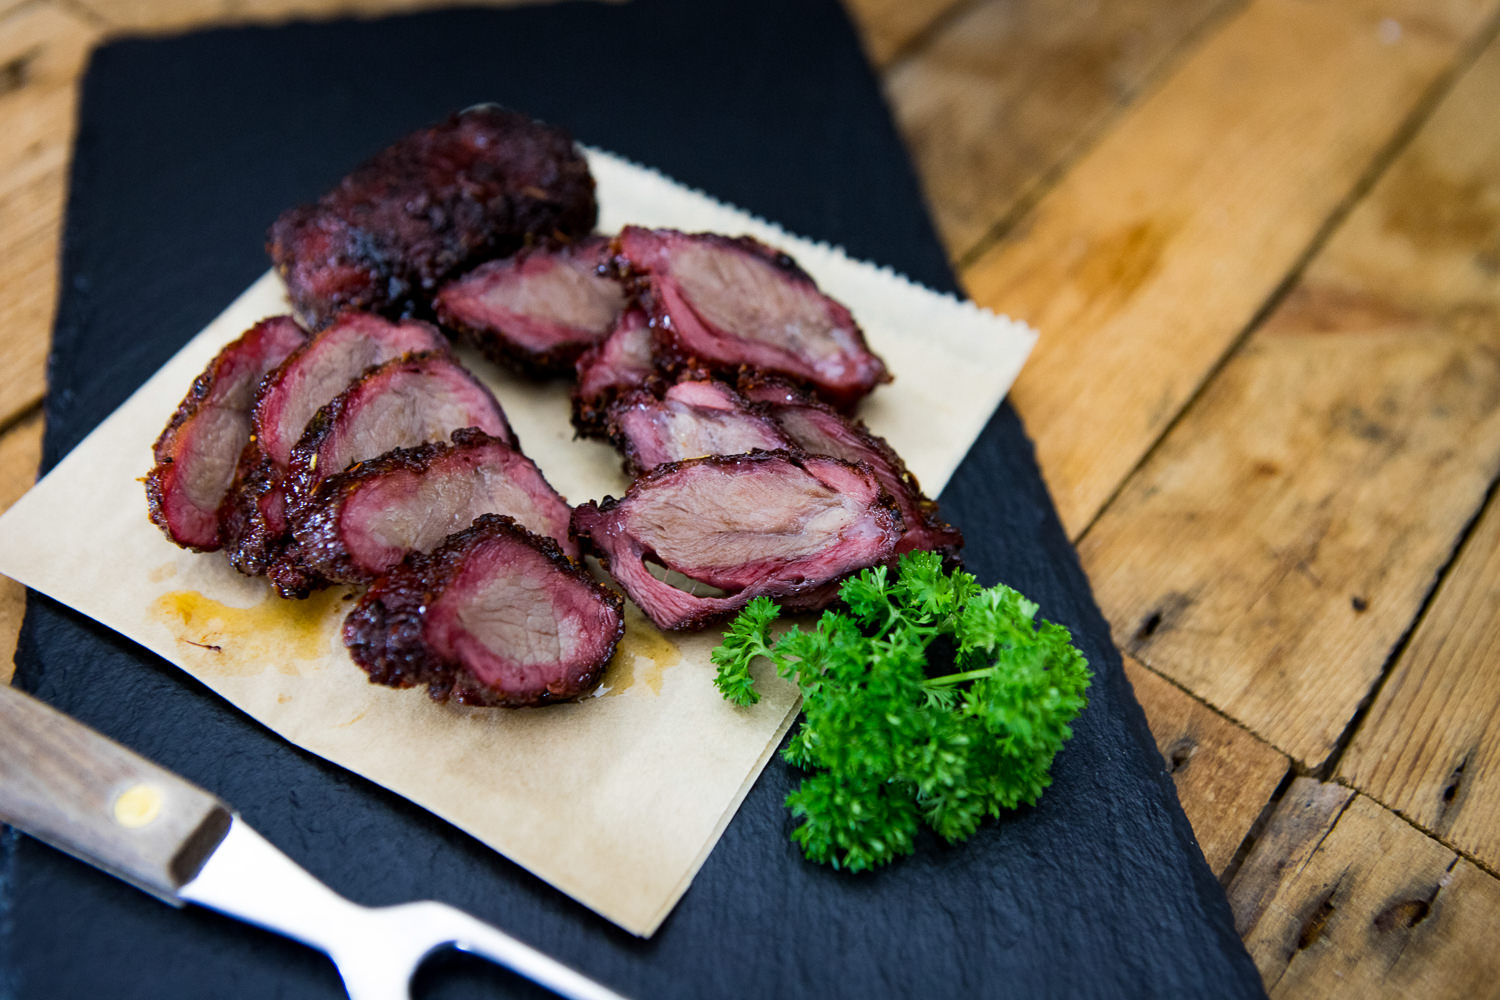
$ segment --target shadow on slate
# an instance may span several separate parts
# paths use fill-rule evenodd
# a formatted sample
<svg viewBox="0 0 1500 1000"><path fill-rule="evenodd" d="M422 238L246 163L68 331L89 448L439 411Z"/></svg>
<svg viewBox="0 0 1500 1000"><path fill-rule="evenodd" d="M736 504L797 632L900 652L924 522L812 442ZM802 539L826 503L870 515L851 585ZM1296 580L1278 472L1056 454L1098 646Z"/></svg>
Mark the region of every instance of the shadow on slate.
<svg viewBox="0 0 1500 1000"><path fill-rule="evenodd" d="M619 989L641 997L932 996L1261 996L1257 973L1234 932L1226 900L1195 844L1075 556L1056 519L1019 421L1007 405L996 415L942 499L969 539L968 563L984 583L1003 578L1040 602L1046 616L1070 626L1096 671L1090 702L1039 806L989 825L959 849L924 839L915 857L855 878L803 863L790 843L782 799L797 777L778 760L767 769L674 914L650 942L633 938L407 801L281 741L166 663L57 603L32 595L18 651L18 685L222 796L273 841L345 895L376 905L434 896L474 911ZM61 295L47 397L44 465L49 468L266 267L264 229L283 207L316 197L342 173L400 134L474 102L496 100L570 128L579 139L638 160L809 236L833 241L942 290L956 287L874 78L842 10L833 0L775 0L720 6L688 0L642 0L625 6L574 4L501 11L454 11L388 20L216 31L177 38L119 41L96 52L85 82L67 221ZM0 842L0 997L337 997L342 991L332 966L314 952L201 910L178 911L9 830ZM465 957L436 958L419 978L419 996L538 996L537 988Z"/></svg>

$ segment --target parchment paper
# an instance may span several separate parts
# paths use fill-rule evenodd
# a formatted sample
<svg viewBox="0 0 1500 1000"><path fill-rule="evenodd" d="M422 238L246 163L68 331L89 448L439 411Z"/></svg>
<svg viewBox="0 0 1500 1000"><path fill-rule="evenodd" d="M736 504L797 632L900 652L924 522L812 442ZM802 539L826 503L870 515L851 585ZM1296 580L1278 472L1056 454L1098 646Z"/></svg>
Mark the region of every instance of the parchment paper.
<svg viewBox="0 0 1500 1000"><path fill-rule="evenodd" d="M0 571L102 622L174 663L280 736L395 791L444 818L627 930L650 937L684 892L796 714L795 690L772 676L764 678L760 705L740 710L719 699L708 657L720 633L665 637L629 606L626 637L594 697L538 710L480 710L434 704L420 692L371 686L340 645L337 631L354 593L331 589L302 602L281 601L260 581L238 576L221 556L178 550L147 520L141 477L150 468L150 446L195 377L219 349L263 316L290 311L279 279L269 271L199 334L0 519ZM1008 389L1036 338L1032 330L780 229L612 155L590 150L605 233L627 223L754 235L789 251L827 292L847 303L897 378L865 402L859 414L903 456L931 496L941 490ZM572 438L566 386L526 384L468 354L463 360L495 390L526 452L570 503L620 493L628 486L612 448Z"/></svg>

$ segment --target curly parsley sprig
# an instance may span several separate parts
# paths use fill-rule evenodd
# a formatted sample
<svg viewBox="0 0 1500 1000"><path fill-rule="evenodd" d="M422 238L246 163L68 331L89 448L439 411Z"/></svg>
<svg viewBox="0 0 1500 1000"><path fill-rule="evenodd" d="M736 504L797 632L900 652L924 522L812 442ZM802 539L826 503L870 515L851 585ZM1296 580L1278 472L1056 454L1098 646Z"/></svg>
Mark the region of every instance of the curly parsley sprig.
<svg viewBox="0 0 1500 1000"><path fill-rule="evenodd" d="M732 623L712 658L717 667L716 685L727 700L744 706L759 701L749 665L763 656L802 690L804 719L783 754L789 762L812 773L786 798L787 807L800 822L791 835L809 859L857 872L876 867L912 851L921 822L952 843L968 838L984 818L1035 801L1049 784L1052 759L1071 734L1070 723L1085 706L1090 670L1065 627L1035 619L1038 606L1004 584L982 589L966 571L944 572L936 554L918 551L902 556L893 582L885 566L864 571L844 583L840 592L848 612L825 612L812 631L794 625L775 639L770 633L780 609L764 596L751 602ZM928 648L941 637L953 648L954 672L928 676Z"/></svg>

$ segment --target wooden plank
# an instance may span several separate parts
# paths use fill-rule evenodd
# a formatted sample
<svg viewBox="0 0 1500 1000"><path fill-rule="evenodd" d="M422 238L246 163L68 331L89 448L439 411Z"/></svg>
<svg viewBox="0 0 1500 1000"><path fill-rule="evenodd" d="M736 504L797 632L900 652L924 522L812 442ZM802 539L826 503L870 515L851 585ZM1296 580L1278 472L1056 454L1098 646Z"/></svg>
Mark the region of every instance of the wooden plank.
<svg viewBox="0 0 1500 1000"><path fill-rule="evenodd" d="M24 419L0 437L0 512L4 511L33 484L40 461L43 427L42 417L39 412ZM13 657L24 609L25 589L8 578L0 577L0 683L8 683L14 671Z"/></svg>
<svg viewBox="0 0 1500 1000"><path fill-rule="evenodd" d="M1500 270L1492 258L1500 244L1500 131L1493 128L1494 95L1500 87L1499 41L1469 72L1309 268L1299 285L1226 366L1082 541L1080 551L1119 644L1312 769L1322 766L1386 663L1500 468Z"/></svg>
<svg viewBox="0 0 1500 1000"><path fill-rule="evenodd" d="M111 26L141 32L174 31L210 25L219 26L250 23L274 23L297 19L316 19L349 16L373 17L452 5L452 0L257 0L251 5L238 0L69 0ZM559 0L468 0L469 6L513 6L529 3L563 2Z"/></svg>
<svg viewBox="0 0 1500 1000"><path fill-rule="evenodd" d="M1500 868L1500 731L1493 725L1500 712L1500 578L1500 503L1492 501L1382 690L1339 767L1340 776L1492 869Z"/></svg>
<svg viewBox="0 0 1500 1000"><path fill-rule="evenodd" d="M0 327L0 354L6 361L0 368L0 424L36 405L45 391L45 369L56 297L58 242L64 195L64 170L60 167L22 186L0 190L0 275L0 313L6 320Z"/></svg>
<svg viewBox="0 0 1500 1000"><path fill-rule="evenodd" d="M1221 875L1286 774L1290 761L1252 734L1223 717L1127 656L1124 667L1177 789L1180 800L1210 867Z"/></svg>
<svg viewBox="0 0 1500 1000"><path fill-rule="evenodd" d="M877 67L886 67L936 22L966 4L971 0L844 0L849 13L859 29L867 55Z"/></svg>
<svg viewBox="0 0 1500 1000"><path fill-rule="evenodd" d="M1227 891L1241 932L1272 997L1341 997L1466 998L1492 995L1500 973L1500 953L1492 945L1500 931L1500 882L1365 797L1336 789L1330 798L1314 779L1298 779Z"/></svg>
<svg viewBox="0 0 1500 1000"><path fill-rule="evenodd" d="M1169 4L1154 0L1114 0L1106 4L1080 4L1064 0L985 0L949 21L911 57L894 66L885 81L893 108L919 168L938 228L952 256L961 261L1057 168L1078 153L1110 117L1212 17L1239 4L1240 0L1190 0Z"/></svg>
<svg viewBox="0 0 1500 1000"><path fill-rule="evenodd" d="M0 313L6 320L0 327L0 353L7 361L0 369L0 425L34 405L44 391L45 361L56 294L56 259L64 192L65 167L71 142L76 81L98 32L82 19L48 4L31 4L0 18L0 134L7 138L0 146Z"/></svg>
<svg viewBox="0 0 1500 1000"><path fill-rule="evenodd" d="M1283 0L1255 0L1193 52L1160 88L1130 111L1041 201L1032 215L963 274L969 289L979 303L1027 319L1043 334L1012 395L1036 440L1040 460L1067 529L1080 533L1172 420L1399 130L1402 121L1496 12L1493 0L1429 4L1422 0L1333 4Z"/></svg>

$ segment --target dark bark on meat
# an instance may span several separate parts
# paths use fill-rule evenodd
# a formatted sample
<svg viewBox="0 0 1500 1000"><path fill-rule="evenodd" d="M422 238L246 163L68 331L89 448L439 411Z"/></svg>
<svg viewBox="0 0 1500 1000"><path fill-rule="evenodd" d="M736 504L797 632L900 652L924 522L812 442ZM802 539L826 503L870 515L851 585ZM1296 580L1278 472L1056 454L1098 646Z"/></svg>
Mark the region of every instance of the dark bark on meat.
<svg viewBox="0 0 1500 1000"><path fill-rule="evenodd" d="M964 542L960 531L940 517L937 504L923 493L916 479L886 440L872 433L861 421L844 416L780 379L751 376L741 380L740 391L762 412L769 416L795 447L807 453L867 463L896 503L907 527L893 554L897 555L916 550L933 550L950 562L955 562Z"/></svg>
<svg viewBox="0 0 1500 1000"><path fill-rule="evenodd" d="M537 237L581 238L592 230L597 213L593 181L585 159L564 131L489 105L461 112L434 126L406 135L345 177L316 203L287 210L270 229L267 249L301 316L319 328L342 310L356 307L396 316L432 294L441 282L482 260L510 253Z"/></svg>
<svg viewBox="0 0 1500 1000"><path fill-rule="evenodd" d="M820 292L812 279L788 256L748 237L731 238L714 234L686 234L672 230L652 230L627 226L612 243L615 263L625 283L647 313L656 337L659 363L674 369L700 366L729 377L744 367L781 375L806 385L831 404L846 410L890 376L880 358L871 352L847 308Z"/></svg>
<svg viewBox="0 0 1500 1000"><path fill-rule="evenodd" d="M699 628L737 611L758 595L770 596L797 610L824 606L836 597L835 583L853 572L886 561L902 533L901 515L870 469L833 459L801 457L785 452L759 452L746 455L700 459L661 466L634 482L624 497L576 507L572 522L581 542L593 550L640 608L662 629ZM697 597L658 579L648 570L647 560L728 593L721 597Z"/></svg>
<svg viewBox="0 0 1500 1000"><path fill-rule="evenodd" d="M604 237L592 237L570 245L548 245L524 250L508 258L488 262L440 288L434 304L440 323L461 333L494 362L536 377L571 373L579 356L610 333L625 305L624 289L611 273L600 273L610 244Z"/></svg>
<svg viewBox="0 0 1500 1000"><path fill-rule="evenodd" d="M416 554L376 581L344 621L344 643L373 682L398 687L426 686L432 699L475 705L514 706L541 705L575 698L595 686L624 632L622 599L564 556L552 540L531 534L507 517L487 514L427 555Z"/></svg>
<svg viewBox="0 0 1500 1000"><path fill-rule="evenodd" d="M546 481L533 462L499 440L475 429L456 430L450 442L433 442L413 448L399 449L323 480L293 519L291 528L295 541L282 555L281 563L290 563L307 583L339 582L366 583L395 567L410 551L427 552L486 513L506 514L534 533L552 538L565 554L576 559L579 550L570 536L570 506Z"/></svg>
<svg viewBox="0 0 1500 1000"><path fill-rule="evenodd" d="M659 385L663 381L655 360L654 336L645 313L632 307L623 313L606 339L580 356L575 366L576 382L572 392L572 421L581 436L601 436L605 431L608 408L614 400L633 391Z"/></svg>
<svg viewBox="0 0 1500 1000"><path fill-rule="evenodd" d="M305 333L289 316L265 319L222 350L199 375L154 446L155 465L145 480L150 517L175 544L207 552L219 548L225 539L218 511L233 482L236 460L251 435L251 407L262 378L307 339Z"/></svg>
<svg viewBox="0 0 1500 1000"><path fill-rule="evenodd" d="M427 352L397 358L370 370L317 413L292 452L286 479L287 507L292 516L323 479L398 448L414 447L429 441L448 439L454 430L473 426L514 448L518 445L500 406L488 389L446 353Z"/></svg>
<svg viewBox="0 0 1500 1000"><path fill-rule="evenodd" d="M286 540L285 487L291 452L314 414L370 368L409 353L446 350L446 342L435 326L415 321L393 323L369 313L342 313L336 321L294 352L261 383L252 418L252 436L239 458L234 485L221 512L226 550L232 564L241 572L252 576L268 573Z"/></svg>
<svg viewBox="0 0 1500 1000"><path fill-rule="evenodd" d="M713 455L743 454L751 451L785 449L793 446L767 414L755 411L736 391L724 383L709 380L688 380L673 385L662 397L640 390L619 399L608 411L609 438L624 457L625 472L634 476L662 464Z"/></svg>

